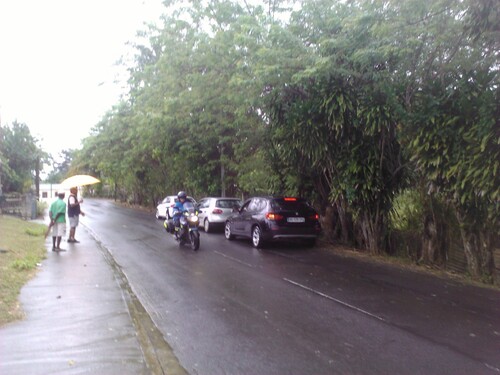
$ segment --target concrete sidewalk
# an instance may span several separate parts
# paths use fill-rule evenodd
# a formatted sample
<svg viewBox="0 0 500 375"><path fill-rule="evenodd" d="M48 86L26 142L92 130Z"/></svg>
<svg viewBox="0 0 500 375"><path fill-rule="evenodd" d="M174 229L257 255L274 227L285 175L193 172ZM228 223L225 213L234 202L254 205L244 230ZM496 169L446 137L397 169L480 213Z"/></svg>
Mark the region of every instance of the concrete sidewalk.
<svg viewBox="0 0 500 375"><path fill-rule="evenodd" d="M21 291L20 299L26 318L22 321L12 323L0 329L0 375L21 374L153 374L160 373L179 374L184 373L160 333L155 332L156 327L147 327L149 317L140 304L134 303L135 296L130 295L110 256L81 224L77 231L77 238L82 242L75 244L64 241L60 244L65 252L53 252L51 236L46 239L47 259L43 261L40 271Z"/></svg>

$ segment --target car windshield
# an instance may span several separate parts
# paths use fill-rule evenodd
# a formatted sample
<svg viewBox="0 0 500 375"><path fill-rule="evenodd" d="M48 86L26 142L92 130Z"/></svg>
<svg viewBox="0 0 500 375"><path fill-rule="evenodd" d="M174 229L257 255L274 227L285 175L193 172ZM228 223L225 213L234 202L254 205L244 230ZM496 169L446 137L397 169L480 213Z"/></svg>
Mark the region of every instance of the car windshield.
<svg viewBox="0 0 500 375"><path fill-rule="evenodd" d="M231 200L225 199L227 200L218 200L216 203L216 207L223 208L232 208L239 205L241 203L237 200Z"/></svg>

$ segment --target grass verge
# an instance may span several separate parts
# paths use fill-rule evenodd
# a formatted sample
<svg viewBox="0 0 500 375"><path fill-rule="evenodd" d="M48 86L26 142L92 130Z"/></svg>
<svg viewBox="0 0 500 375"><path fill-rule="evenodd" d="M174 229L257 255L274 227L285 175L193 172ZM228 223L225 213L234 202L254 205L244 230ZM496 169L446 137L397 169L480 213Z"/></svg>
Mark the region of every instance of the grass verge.
<svg viewBox="0 0 500 375"><path fill-rule="evenodd" d="M27 222L17 218L4 215L0 215L0 326L13 321L18 320L23 318L23 312L19 303L18 298L21 288L36 274L37 266L46 256L45 241L44 237L46 226L37 223Z"/></svg>

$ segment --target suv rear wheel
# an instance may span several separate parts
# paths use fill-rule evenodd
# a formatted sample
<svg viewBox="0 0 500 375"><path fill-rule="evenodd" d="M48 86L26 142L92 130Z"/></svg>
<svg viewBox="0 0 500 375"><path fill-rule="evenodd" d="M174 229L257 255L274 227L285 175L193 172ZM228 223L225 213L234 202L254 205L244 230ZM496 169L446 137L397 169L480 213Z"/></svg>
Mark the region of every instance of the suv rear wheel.
<svg viewBox="0 0 500 375"><path fill-rule="evenodd" d="M252 232L252 244L255 248L259 248L263 247L264 243L263 239L262 238L262 233L260 227L256 225L256 226L253 227Z"/></svg>
<svg viewBox="0 0 500 375"><path fill-rule="evenodd" d="M233 240L234 238L234 236L231 231L231 224L228 220L225 225L224 233L227 240Z"/></svg>

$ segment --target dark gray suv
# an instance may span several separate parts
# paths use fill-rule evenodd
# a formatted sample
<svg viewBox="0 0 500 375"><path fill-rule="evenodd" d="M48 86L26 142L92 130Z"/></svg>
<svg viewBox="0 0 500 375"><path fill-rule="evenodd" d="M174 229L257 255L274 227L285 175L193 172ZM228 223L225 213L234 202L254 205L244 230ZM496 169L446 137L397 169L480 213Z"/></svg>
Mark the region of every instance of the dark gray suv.
<svg viewBox="0 0 500 375"><path fill-rule="evenodd" d="M321 227L319 221L319 215L304 199L297 197L260 196L251 198L244 202L243 206L228 218L225 225L225 235L226 239L231 240L238 236L250 238L254 247L262 247L266 242L271 241L289 239L298 239L303 240L309 246L314 246L317 238L321 232Z"/></svg>

